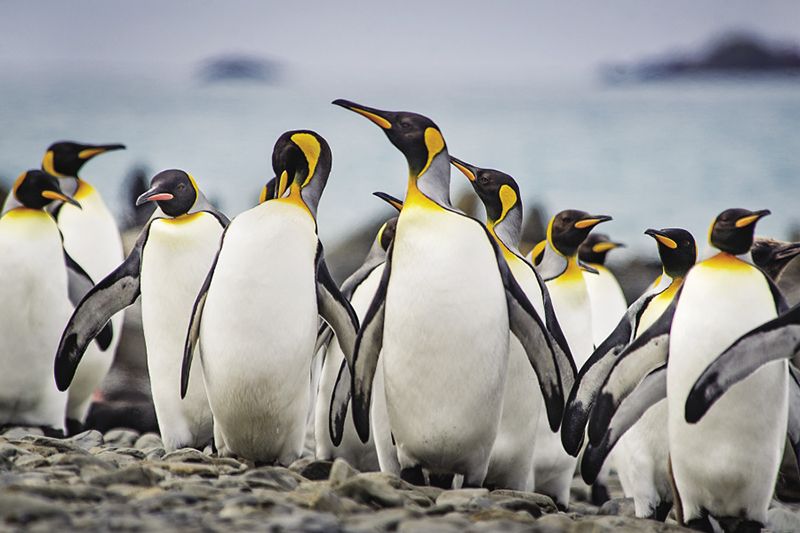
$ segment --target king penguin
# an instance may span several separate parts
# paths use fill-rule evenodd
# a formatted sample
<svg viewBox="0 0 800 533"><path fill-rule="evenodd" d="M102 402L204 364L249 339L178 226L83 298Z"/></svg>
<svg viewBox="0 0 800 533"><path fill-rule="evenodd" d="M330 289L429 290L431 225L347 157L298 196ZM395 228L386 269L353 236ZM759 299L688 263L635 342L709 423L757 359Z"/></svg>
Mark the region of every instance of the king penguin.
<svg viewBox="0 0 800 533"><path fill-rule="evenodd" d="M180 399L180 376L185 337L195 298L215 257L221 235L229 220L208 202L192 176L183 170L172 169L160 172L151 179L151 188L138 198L137 205L152 201L159 207L142 230L133 248L124 262L90 291L75 310L64 332L57 354L55 368L57 383L63 389L69 386L85 350L99 327L141 296L143 326L151 391L157 419L165 449L169 451L184 447L201 448L212 440L212 419L200 373L190 379L186 399Z"/></svg>
<svg viewBox="0 0 800 533"><path fill-rule="evenodd" d="M714 516L726 530L732 522L738 522L738 528L758 530L766 523L767 511L774 488L785 440L788 411L788 369L786 360L773 361L745 379L714 404L701 420L692 425L687 420L687 396L698 377L717 356L743 333L775 317L784 310L781 295L762 271L736 257L750 250L757 221L770 212L729 209L717 216L710 228L710 244L720 252L695 266L687 276L677 300L669 336L667 383L669 445L672 470L681 519L691 528L710 530L709 515Z"/></svg>
<svg viewBox="0 0 800 533"><path fill-rule="evenodd" d="M424 484L423 468L442 481L463 474L465 486L479 487L484 481L500 421L508 358L509 327L526 345L526 352L539 377L552 430L556 430L560 422L563 399L559 375L545 326L512 275L496 243L481 223L452 208L450 200L450 164L446 143L437 125L427 117L415 113L382 111L341 99L332 103L362 115L381 128L391 143L405 155L409 172L407 193L398 220L394 242L389 249L382 278L359 333L354 357L353 400L352 408L357 431L363 442L368 439L371 394L379 353L382 359L385 396L392 433L396 441L402 479L415 484Z"/></svg>
<svg viewBox="0 0 800 533"><path fill-rule="evenodd" d="M124 255L121 237L113 216L98 191L78 175L83 166L91 159L101 154L126 148L120 144L92 145L64 141L54 143L47 149L41 164L43 170L59 178L62 188L80 202L82 209L63 203L54 205L53 211L64 240L65 249L87 272L95 280L103 279L122 262ZM89 347L68 391L67 424L69 432L73 433L81 429L86 419L93 394L109 371L122 332L123 314L119 314L112 319L113 338L110 345L101 352L96 345Z"/></svg>
<svg viewBox="0 0 800 533"><path fill-rule="evenodd" d="M613 330L626 311L628 306L620 285L612 271L605 266L605 262L608 252L624 246L624 244L610 240L607 235L591 233L578 249L578 259L584 264L596 271L596 273L584 270L583 274L590 300L592 315L592 333L594 347L599 346L602 342Z"/></svg>
<svg viewBox="0 0 800 533"><path fill-rule="evenodd" d="M751 256L755 264L767 273L780 289L786 300L787 305L793 306L800 302L800 259L797 258L800 253L800 242L783 242L772 239L756 238L751 252ZM796 365L799 359L795 359Z"/></svg>
<svg viewBox="0 0 800 533"><path fill-rule="evenodd" d="M587 288L577 254L579 247L595 226L612 218L608 216L597 216L578 210L564 210L552 217L547 226L547 238L537 270L545 281L551 297L556 316L567 341L576 365L579 369L593 351L593 340L591 306ZM545 424L540 422L534 459L535 491L552 497L561 508L568 508L571 482L578 460L566 453L561 443L560 436L549 431Z"/></svg>
<svg viewBox="0 0 800 533"><path fill-rule="evenodd" d="M285 132L276 142L271 158L277 179L275 199L264 202L234 218L224 233L215 261L197 298L187 338L182 374L184 382L189 378L195 343L199 340L202 367L194 370L202 373L214 419L214 437L216 446L222 456L235 455L254 461L289 465L302 453L311 393L309 386L312 360L320 315L332 328L347 361L351 362L358 322L355 313L330 276L317 233L316 217L318 204L331 170L332 156L327 140L308 129Z"/></svg>
<svg viewBox="0 0 800 533"><path fill-rule="evenodd" d="M511 336L501 423L492 451L488 472L483 486L527 491L533 490L533 454L536 443L536 432L544 401L538 389L538 379L530 365L522 345L515 336ZM552 342L563 350L564 365L559 368L574 377L575 371L569 351L554 312L546 286L536 271L518 250L523 218L521 198L517 182L509 175L493 169L483 169L451 157L452 164L464 174L481 200L486 210L486 226L500 248L514 277L540 316L546 317L546 323Z"/></svg>
<svg viewBox="0 0 800 533"><path fill-rule="evenodd" d="M0 374L0 426L16 425L39 426L49 434L58 435L64 432L67 395L57 389L52 377L52 355L58 344L59 334L72 309L68 291L68 276L62 239L55 220L46 209L53 202L64 202L79 208L79 203L62 191L56 178L38 170L29 170L18 177L12 189L13 205L0 219L0 299L3 303L3 316L0 320L0 358L3 370Z"/></svg>
<svg viewBox="0 0 800 533"><path fill-rule="evenodd" d="M372 431L367 442L363 443L357 435L352 417L346 412L342 436L334 441L329 427L334 388L340 378L340 372L348 372L344 355L336 339L329 339L323 363L316 401L315 424L316 458L324 460L343 459L360 471L382 470L399 474L396 457L396 450L393 444L385 415L376 420L376 409L385 412L385 401L379 401L383 391L382 384L376 383L372 408ZM359 319L362 320L374 295L383 272L387 251L394 237L398 217L392 217L382 224L362 264L341 286L342 295L349 300ZM403 202L384 193L375 194L400 210ZM376 425L385 425L381 442L375 437Z"/></svg>

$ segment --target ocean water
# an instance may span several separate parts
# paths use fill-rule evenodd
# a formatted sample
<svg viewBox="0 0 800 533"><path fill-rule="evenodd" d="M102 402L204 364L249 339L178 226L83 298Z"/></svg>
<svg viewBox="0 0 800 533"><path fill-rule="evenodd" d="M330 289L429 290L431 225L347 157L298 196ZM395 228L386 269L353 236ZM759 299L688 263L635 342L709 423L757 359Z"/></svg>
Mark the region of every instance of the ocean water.
<svg viewBox="0 0 800 533"><path fill-rule="evenodd" d="M691 230L700 243L705 243L708 224L724 207L770 208L774 214L760 223L758 233L785 239L800 225L800 83L791 81L731 82L712 81L678 82L611 87L589 82L557 84L475 85L461 80L421 88L412 84L290 83L278 86L245 83L203 84L189 77L140 77L117 72L106 75L5 75L0 84L0 178L8 185L21 171L38 165L46 145L59 138L101 143L123 142L128 150L99 157L85 166L83 176L101 190L112 206L121 206L124 179L133 165L143 164L153 172L177 166L191 172L205 191L231 216L255 204L261 186L272 176L270 157L273 141L286 129L312 128L328 139L333 151L333 171L319 209L319 229L324 242L330 247L361 224L392 213L388 207L370 194L378 190L403 196L408 172L401 154L390 145L379 129L362 118L329 103L340 96L379 108L416 111L430 116L443 131L451 154L474 164L504 170L518 179L526 204L539 203L550 213L570 207L615 217L601 229L630 246L617 257L638 253L656 254L650 239L641 233L648 227L680 226ZM452 173L453 198L471 191L461 173Z"/></svg>

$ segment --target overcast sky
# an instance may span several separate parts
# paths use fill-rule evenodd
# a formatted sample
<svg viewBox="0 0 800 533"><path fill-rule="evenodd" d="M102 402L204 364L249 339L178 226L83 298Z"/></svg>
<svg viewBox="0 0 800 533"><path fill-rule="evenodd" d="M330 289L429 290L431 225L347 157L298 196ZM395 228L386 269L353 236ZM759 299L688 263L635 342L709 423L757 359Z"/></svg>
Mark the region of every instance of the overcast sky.
<svg viewBox="0 0 800 533"><path fill-rule="evenodd" d="M291 76L307 79L317 73L388 80L436 72L443 76L470 76L463 81L495 77L507 79L539 79L591 75L599 64L630 61L673 50L691 50L726 29L748 29L776 38L800 42L800 2L791 0L713 0L521 1L509 2L478 0L440 1L407 0L390 2L305 1L301 2L153 0L122 1L110 0L0 0L0 67L31 66L38 69L114 67L139 70L188 72L203 58L230 51L267 55L285 62Z"/></svg>

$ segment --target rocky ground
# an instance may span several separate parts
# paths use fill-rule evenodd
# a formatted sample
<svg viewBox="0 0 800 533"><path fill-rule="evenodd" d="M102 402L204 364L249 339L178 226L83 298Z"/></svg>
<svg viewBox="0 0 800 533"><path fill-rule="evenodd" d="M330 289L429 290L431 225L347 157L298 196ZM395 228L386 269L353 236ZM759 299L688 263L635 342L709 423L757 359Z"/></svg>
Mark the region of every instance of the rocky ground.
<svg viewBox="0 0 800 533"><path fill-rule="evenodd" d="M412 486L389 474L356 472L340 459L333 463L303 458L287 468L255 465L186 448L166 454L157 434L115 429L104 434L91 430L68 439L45 438L36 430L13 428L0 435L0 531L114 530L119 531L404 531L571 531L588 533L598 531L682 531L671 519L665 524L632 518L632 502L621 499L612 500L599 509L586 503L586 488L576 482L573 492L575 501L569 513L558 512L549 497L532 493L488 489L450 490ZM788 507L779 504L769 512L775 530L800 531L800 517Z"/></svg>

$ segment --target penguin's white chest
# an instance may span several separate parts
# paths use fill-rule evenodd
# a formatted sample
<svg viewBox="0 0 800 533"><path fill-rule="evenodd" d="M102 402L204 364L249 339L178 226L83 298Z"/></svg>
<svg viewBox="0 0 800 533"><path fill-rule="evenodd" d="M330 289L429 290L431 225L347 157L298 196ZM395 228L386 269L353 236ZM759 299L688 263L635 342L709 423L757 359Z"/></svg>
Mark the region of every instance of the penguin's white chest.
<svg viewBox="0 0 800 533"><path fill-rule="evenodd" d="M399 218L386 301L383 353L386 399L392 428L401 456L444 469L460 467L453 461L468 463L477 456L486 459L498 427L507 362L509 331L506 301L494 251L484 230L473 220L441 209L410 206L403 209Z"/></svg>
<svg viewBox="0 0 800 533"><path fill-rule="evenodd" d="M578 368L580 368L593 351L592 326L592 313L589 295L582 272L572 259L565 272L556 278L546 282L551 297L554 310Z"/></svg>
<svg viewBox="0 0 800 533"><path fill-rule="evenodd" d="M584 281L586 285L591 307L592 332L593 344L598 347L614 329L627 310L627 303L621 288L613 273L602 265L592 265L599 273L582 272Z"/></svg>
<svg viewBox="0 0 800 533"><path fill-rule="evenodd" d="M209 213L203 212L176 219L156 219L151 224L143 253L141 273L142 315L152 393L157 416L165 444L173 448L188 445L201 446L211 438L211 414L202 380L201 363L195 359L196 367L191 374L186 399L180 399L180 372L185 339L194 302L216 254L222 229L217 219Z"/></svg>
<svg viewBox="0 0 800 533"><path fill-rule="evenodd" d="M205 381L212 410L230 451L257 460L288 460L302 448L302 434L308 405L310 365L318 321L314 264L317 242L314 220L307 211L287 201L273 199L240 215L231 223L225 237L210 287L201 324L200 342Z"/></svg>
<svg viewBox="0 0 800 533"><path fill-rule="evenodd" d="M781 361L768 364L729 390L697 424L687 424L684 418L686 398L691 387L710 362L742 334L776 316L775 306L765 276L755 268L732 259L718 256L697 265L688 274L672 324L668 370L669 438L674 475L686 510L690 516L697 506L703 506L719 516L737 515L745 508L753 519L764 515L772 492L785 437L788 411L786 361Z"/></svg>
<svg viewBox="0 0 800 533"><path fill-rule="evenodd" d="M53 376L53 359L61 334L72 310L67 291L67 277L60 237L56 224L51 216L41 211L19 208L6 213L0 220L0 297L4 310L0 325L0 424L8 423L40 425L63 429L67 395L57 390Z"/></svg>

